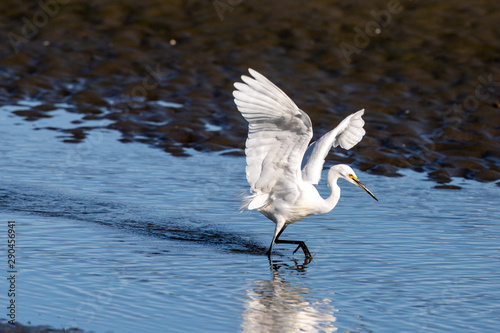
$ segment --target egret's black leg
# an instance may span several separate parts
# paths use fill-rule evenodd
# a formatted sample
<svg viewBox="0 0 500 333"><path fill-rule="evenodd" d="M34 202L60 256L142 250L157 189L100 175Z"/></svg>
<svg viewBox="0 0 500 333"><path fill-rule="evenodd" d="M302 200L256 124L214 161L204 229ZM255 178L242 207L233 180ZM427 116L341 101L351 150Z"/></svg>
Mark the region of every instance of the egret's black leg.
<svg viewBox="0 0 500 333"><path fill-rule="evenodd" d="M268 252L267 250L267 254L269 258L270 259L273 246L275 242L275 240L277 240L281 234L286 228L287 225L285 224L278 233L273 239L271 243Z"/></svg>
<svg viewBox="0 0 500 333"><path fill-rule="evenodd" d="M312 256L309 251L306 245L303 241L291 240L284 240L276 239L275 242L277 244L281 244L279 243L286 244L297 244L298 246L294 251L293 253L296 253L300 247L303 250L304 254L307 258L312 258Z"/></svg>
<svg viewBox="0 0 500 333"><path fill-rule="evenodd" d="M274 243L279 244L297 244L298 246L293 253L296 253L300 247L303 250L304 254L307 259L312 259L312 256L309 251L306 245L303 241L291 240L280 240L279 238L282 233L285 229L285 227L283 227L275 238ZM273 244L271 244L271 246L268 252L268 256L270 256Z"/></svg>

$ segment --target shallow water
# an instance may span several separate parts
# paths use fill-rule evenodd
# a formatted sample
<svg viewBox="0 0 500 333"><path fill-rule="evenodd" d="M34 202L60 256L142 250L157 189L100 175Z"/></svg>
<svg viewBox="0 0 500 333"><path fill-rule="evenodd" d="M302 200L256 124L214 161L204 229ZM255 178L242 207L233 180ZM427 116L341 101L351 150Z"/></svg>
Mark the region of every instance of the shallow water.
<svg viewBox="0 0 500 333"><path fill-rule="evenodd" d="M285 245L277 246L271 263L264 254L275 226L256 212L239 213L240 197L247 189L244 172L245 158L190 151L190 157L176 157L138 143L121 143L116 132L105 129L91 131L81 144L62 143L57 133L44 127L65 128L82 117L60 106L50 118L28 123L11 114L13 106L1 108L0 135L3 143L0 152L0 206L2 223L0 243L6 244L7 220L15 220L17 236L17 318L22 324L50 325L56 328L76 327L97 332L219 331L268 332L284 331L333 332L494 332L500 323L500 294L498 185L456 179L452 184L463 188L456 191L439 190L421 174L410 172L403 177L387 178L358 171L358 175L381 201L376 202L360 190L344 182L340 204L329 214L307 218L286 230L287 237L305 240L314 257L311 263L304 265L302 253L292 254L293 248ZM1 279L0 289L3 295L7 289L5 279ZM327 189L324 183L320 190L326 195Z"/></svg>

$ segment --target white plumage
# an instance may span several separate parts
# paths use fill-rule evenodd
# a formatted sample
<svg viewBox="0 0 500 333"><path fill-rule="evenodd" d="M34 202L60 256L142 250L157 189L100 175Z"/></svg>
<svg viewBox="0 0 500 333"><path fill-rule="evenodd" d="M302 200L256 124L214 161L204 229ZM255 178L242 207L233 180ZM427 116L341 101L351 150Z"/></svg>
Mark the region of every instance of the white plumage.
<svg viewBox="0 0 500 333"><path fill-rule="evenodd" d="M362 139L365 133L363 117L364 109L347 117L334 129L323 136L317 141L308 146L312 136L312 124L308 115L303 111L280 89L257 71L248 69L252 77L241 76L243 83L235 83L234 99L238 109L249 124L248 137L245 150L247 163L246 172L251 194L245 199L243 208L251 210L256 209L277 224L268 254L270 254L274 243L287 243L298 244L297 250L301 246L307 258L311 258L309 251L302 241L288 241L278 239L286 226L312 214L323 214L333 210L340 197L340 189L336 183L338 178L343 178L367 191L372 197L376 198L357 178L353 170L348 165L336 165L329 170L327 182L333 193L326 199L322 198L314 185L318 184L326 157L331 147L339 146L344 149L350 149Z"/></svg>

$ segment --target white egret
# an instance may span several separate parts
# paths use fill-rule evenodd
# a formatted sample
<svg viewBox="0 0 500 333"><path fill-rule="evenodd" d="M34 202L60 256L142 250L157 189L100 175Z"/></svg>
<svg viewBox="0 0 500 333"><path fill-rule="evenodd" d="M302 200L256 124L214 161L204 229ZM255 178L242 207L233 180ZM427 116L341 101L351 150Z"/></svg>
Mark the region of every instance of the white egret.
<svg viewBox="0 0 500 333"><path fill-rule="evenodd" d="M337 183L338 178L342 178L364 190L376 200L378 200L358 179L355 173L349 166L342 164L331 167L326 178L332 194L326 199L322 198L315 187L319 182L325 160L330 148L339 146L344 149L350 149L360 141L365 134L363 117L364 109L348 116L334 129L327 133L314 143L308 145L312 137L312 124L308 115L297 107L295 103L279 88L257 71L249 69L250 77L243 75L241 78L244 83L238 82L234 84L236 90L232 93L238 109L249 124L249 130L246 142L246 176L250 186L250 195L245 198L243 209L252 210L256 209L276 224L273 238L268 253L269 257L274 243L298 244L294 254L300 247L309 261L312 257L304 241L283 240L279 238L288 225L313 214L324 214L330 212L338 203L341 191Z"/></svg>

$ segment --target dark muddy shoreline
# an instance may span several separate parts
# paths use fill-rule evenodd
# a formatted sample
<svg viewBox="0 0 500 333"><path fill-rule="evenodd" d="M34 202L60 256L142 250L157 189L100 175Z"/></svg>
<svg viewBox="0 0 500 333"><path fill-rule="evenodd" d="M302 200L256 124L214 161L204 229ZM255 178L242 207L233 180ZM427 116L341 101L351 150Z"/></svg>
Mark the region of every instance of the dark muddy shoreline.
<svg viewBox="0 0 500 333"><path fill-rule="evenodd" d="M349 163L362 171L396 177L400 168L408 168L427 173L431 179L446 185L454 176L488 182L500 180L500 4L488 0L467 4L460 1L437 2L427 1L374 1L369 4L359 1L274 2L252 1L102 1L52 1L28 5L6 0L0 6L0 26L4 32L0 54L0 103L8 106L30 98L42 102L40 106L14 111L16 115L34 123L42 117L50 117L58 102L70 105L70 111L85 115L84 121L75 123L73 128L50 128L61 133L61 140L76 144L84 140L93 127L85 125L85 120L111 119L109 127L122 133L122 141L138 141L180 156L187 154L186 148L242 155L246 136L246 124L232 102L232 84L251 67L266 75L292 97L311 116L317 137L334 127L344 116L364 107L367 134L362 142L350 152L335 151L329 160Z"/></svg>
<svg viewBox="0 0 500 333"><path fill-rule="evenodd" d="M7 333L82 333L86 332L77 328L62 329L58 329L48 326L34 326L24 325L17 323L14 325L8 323L2 322L0 325L0 332Z"/></svg>

